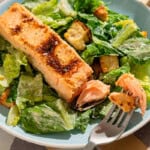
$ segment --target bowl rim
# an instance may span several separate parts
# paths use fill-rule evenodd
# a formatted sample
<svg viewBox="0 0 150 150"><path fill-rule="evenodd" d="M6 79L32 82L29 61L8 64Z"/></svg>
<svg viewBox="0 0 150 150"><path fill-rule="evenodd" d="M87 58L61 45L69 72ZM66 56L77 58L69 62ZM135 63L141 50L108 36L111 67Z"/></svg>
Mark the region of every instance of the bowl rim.
<svg viewBox="0 0 150 150"><path fill-rule="evenodd" d="M45 141L38 141L30 137L27 137L23 135L20 133L16 132L16 131L11 129L4 125L0 125L0 128L9 134L13 135L13 136L28 142L43 146L47 147L60 148L66 149L67 147L67 149L70 148L82 148L86 145L84 144L69 144L71 145L66 144L52 143L48 143ZM146 119L142 121L134 127L123 133L121 137L119 139L125 138L126 137L132 134L141 128L145 125L150 121L150 118L146 118Z"/></svg>

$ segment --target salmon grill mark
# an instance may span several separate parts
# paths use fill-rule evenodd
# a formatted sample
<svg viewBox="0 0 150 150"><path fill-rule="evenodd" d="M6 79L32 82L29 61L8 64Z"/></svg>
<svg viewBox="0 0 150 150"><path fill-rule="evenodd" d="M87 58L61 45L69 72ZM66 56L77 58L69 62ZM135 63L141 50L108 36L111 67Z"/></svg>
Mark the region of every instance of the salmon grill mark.
<svg viewBox="0 0 150 150"><path fill-rule="evenodd" d="M28 18L28 15L26 13L22 13L21 15L22 19Z"/></svg>
<svg viewBox="0 0 150 150"><path fill-rule="evenodd" d="M53 53L55 53L55 48L56 50L57 45L59 45L60 41L58 37L56 35L52 34L46 39L48 40L46 40L42 43L41 43L40 47L38 47L37 51L43 55L47 57L47 65L51 66L52 67L58 72L61 74L64 74L71 71L72 70L76 68L74 67L77 67L81 61L82 60L76 59L72 60L68 65L62 65L59 60L57 56Z"/></svg>
<svg viewBox="0 0 150 150"><path fill-rule="evenodd" d="M16 12L17 10L18 9L14 7L12 8L11 9L12 12Z"/></svg>
<svg viewBox="0 0 150 150"><path fill-rule="evenodd" d="M33 17L26 17L28 18L23 18L22 22L25 23L32 22L34 20Z"/></svg>
<svg viewBox="0 0 150 150"><path fill-rule="evenodd" d="M41 43L37 50L38 51L44 55L46 55L46 56L53 51L55 50L53 49L55 49L58 44L59 46L60 40L58 39L59 38L52 34L42 43Z"/></svg>
<svg viewBox="0 0 150 150"><path fill-rule="evenodd" d="M47 64L54 68L56 71L63 75L67 73L71 73L71 70L72 72L75 68L79 68L77 66L79 65L81 61L79 59L75 59L70 62L69 64L65 65L60 64L60 63L57 57L56 57L52 54L53 55L49 55L47 60Z"/></svg>
<svg viewBox="0 0 150 150"><path fill-rule="evenodd" d="M33 45L32 45L27 41L23 38L22 38L19 40L23 43L25 44L23 45L26 45L32 49L34 49Z"/></svg>
<svg viewBox="0 0 150 150"><path fill-rule="evenodd" d="M21 31L21 26L20 25L16 25L13 29L12 27L11 30L12 35L16 35L20 33Z"/></svg>

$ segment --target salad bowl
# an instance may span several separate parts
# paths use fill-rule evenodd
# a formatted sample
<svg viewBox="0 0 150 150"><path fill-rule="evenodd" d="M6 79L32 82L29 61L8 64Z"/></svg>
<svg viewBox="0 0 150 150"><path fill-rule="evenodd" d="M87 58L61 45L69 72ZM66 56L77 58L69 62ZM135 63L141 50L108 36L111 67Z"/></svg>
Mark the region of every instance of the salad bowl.
<svg viewBox="0 0 150 150"><path fill-rule="evenodd" d="M10 134L23 140L37 144L49 147L64 148L64 149L81 148L85 146L87 144L89 135L91 130L98 122L98 121L89 125L84 133L74 130L69 132L55 133L48 134L44 135L38 135L27 133L18 126L14 127L8 126L6 124L6 118L8 113L8 109L4 108L5 107L0 106L0 128L1 128ZM149 28L150 20L150 9L146 8L143 4L136 0L121 0L123 1L117 0L105 0L105 1L109 6L111 9L119 13L121 13L129 16L134 19L137 24L142 30L146 31L150 34L150 26ZM126 130L122 136L120 137L123 138L133 133L142 127L147 123L150 121L150 107L149 107L144 115L145 116L141 116L139 109L136 110ZM16 0L5 0L0 3L0 14L4 12L13 2L16 2ZM21 3L22 1L21 0L17 0L17 2Z"/></svg>

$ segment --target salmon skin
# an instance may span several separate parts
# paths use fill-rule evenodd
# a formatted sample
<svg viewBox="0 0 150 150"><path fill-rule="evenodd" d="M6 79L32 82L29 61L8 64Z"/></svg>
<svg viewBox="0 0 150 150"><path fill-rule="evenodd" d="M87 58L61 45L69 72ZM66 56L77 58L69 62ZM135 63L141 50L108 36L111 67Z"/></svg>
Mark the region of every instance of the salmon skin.
<svg viewBox="0 0 150 150"><path fill-rule="evenodd" d="M68 103L72 102L75 97L79 95L82 85L88 81L91 76L93 72L90 66L83 61L73 48L69 45L55 32L36 18L32 13L28 11L25 7L18 3L14 3L9 9L0 16L0 34L7 40L17 49L25 53L32 65L42 73L46 81L50 86L56 90L60 97L64 98Z"/></svg>

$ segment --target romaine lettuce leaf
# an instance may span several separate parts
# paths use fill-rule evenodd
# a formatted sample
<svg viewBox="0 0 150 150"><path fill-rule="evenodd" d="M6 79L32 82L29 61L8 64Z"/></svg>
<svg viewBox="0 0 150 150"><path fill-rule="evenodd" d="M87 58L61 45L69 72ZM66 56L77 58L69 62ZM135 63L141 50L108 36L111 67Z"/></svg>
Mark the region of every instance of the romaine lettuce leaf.
<svg viewBox="0 0 150 150"><path fill-rule="evenodd" d="M101 0L69 0L70 3L75 10L75 11L79 12L88 13L93 13L93 11L101 5L103 4L104 6L104 2Z"/></svg>
<svg viewBox="0 0 150 150"><path fill-rule="evenodd" d="M25 7L31 10L33 9L31 8L33 8L40 4L41 3L48 1L46 0L24 0L22 3Z"/></svg>
<svg viewBox="0 0 150 150"><path fill-rule="evenodd" d="M69 2L67 1L69 0L59 0L59 5L58 6L60 10L60 12L61 12L66 16L76 17L77 13L74 9L73 11L73 9Z"/></svg>
<svg viewBox="0 0 150 150"><path fill-rule="evenodd" d="M10 87L10 93L7 99L7 102L15 102L17 97L17 92L18 84L19 80L18 82L19 79L14 79L16 80L13 80L9 87Z"/></svg>
<svg viewBox="0 0 150 150"><path fill-rule="evenodd" d="M104 83L114 85L119 76L120 76L125 73L129 73L130 71L130 66L127 62L126 64L122 66L117 69L115 69L105 74L100 75L100 81L101 79Z"/></svg>
<svg viewBox="0 0 150 150"><path fill-rule="evenodd" d="M47 102L49 103L42 104L22 110L21 114L21 118L20 123L22 128L29 132L38 134L45 133L58 132L72 130L75 126L75 119L76 115L74 112L70 112L70 108L65 106L62 100L58 99L54 101L52 102L54 103Z"/></svg>
<svg viewBox="0 0 150 150"><path fill-rule="evenodd" d="M10 46L10 45L1 35L0 38L0 51L7 51L7 50Z"/></svg>
<svg viewBox="0 0 150 150"><path fill-rule="evenodd" d="M92 34L101 40L108 41L109 41L116 36L118 32L121 28L120 26L116 26L112 23L107 22L103 22L101 21L92 14L78 13L78 19L85 23L91 30Z"/></svg>
<svg viewBox="0 0 150 150"><path fill-rule="evenodd" d="M130 70L133 75L134 73L134 75L140 82L146 93L147 97L148 106L150 107L150 60L147 61L143 63L137 62L134 61L133 58L127 58L126 56L125 60L127 64L128 62L130 65L131 70L130 68Z"/></svg>
<svg viewBox="0 0 150 150"><path fill-rule="evenodd" d="M75 124L76 116L75 112L69 108L69 107L63 100L59 99L56 100L48 103L46 104L52 108L52 109L60 114L64 121L66 125L67 129L71 130L72 129L73 129Z"/></svg>
<svg viewBox="0 0 150 150"><path fill-rule="evenodd" d="M90 109L84 112L78 112L76 121L75 128L83 132L85 132L86 129L91 119L92 110Z"/></svg>
<svg viewBox="0 0 150 150"><path fill-rule="evenodd" d="M138 29L137 25L133 22L132 22L128 24L127 24L124 26L122 28L117 34L115 38L113 39L112 40L112 46L117 48L121 45L122 45L123 42L124 44L125 40L126 40L130 37L131 37L132 34L138 30Z"/></svg>
<svg viewBox="0 0 150 150"><path fill-rule="evenodd" d="M11 107L8 114L7 119L6 121L7 125L12 126L16 126L18 123L20 118L20 114L17 106L15 105Z"/></svg>
<svg viewBox="0 0 150 150"><path fill-rule="evenodd" d="M32 12L36 15L50 16L51 17L57 19L59 18L60 20L61 16L59 12L58 4L58 0L49 0L51 1L46 1L42 3L41 3L32 9Z"/></svg>
<svg viewBox="0 0 150 150"><path fill-rule="evenodd" d="M54 29L56 29L60 27L64 26L71 22L73 19L72 17L67 17L60 19L54 19L51 17L49 16L39 15L37 16L43 23L48 25Z"/></svg>
<svg viewBox="0 0 150 150"><path fill-rule="evenodd" d="M24 109L27 105L28 104L33 105L36 103L34 102L39 102L43 100L43 82L42 75L40 74L38 74L34 77L26 75L21 75L21 77L20 77L18 86L17 91L17 96L16 103L19 109L19 110Z"/></svg>
<svg viewBox="0 0 150 150"><path fill-rule="evenodd" d="M12 79L14 79L18 77L20 73L20 65L16 60L15 56L10 54L6 54L3 64L4 71L4 75L6 78L9 84L10 83L14 80Z"/></svg>
<svg viewBox="0 0 150 150"><path fill-rule="evenodd" d="M113 48L111 44L105 41L101 40L98 39L94 37L93 39L93 43L87 46L87 49L82 52L81 56L88 64L92 64L95 57L100 57L102 55L118 55L123 56L124 54L119 50L115 48Z"/></svg>
<svg viewBox="0 0 150 150"><path fill-rule="evenodd" d="M76 12L72 9L71 10L71 5L69 4L67 0L59 0L61 1L56 0L52 0L50 1L46 1L42 3L40 3L34 7L33 6L32 11L43 23L48 25L54 29L58 29L60 27L65 26L73 20L73 16L74 17L76 16Z"/></svg>
<svg viewBox="0 0 150 150"><path fill-rule="evenodd" d="M122 51L129 57L133 60L130 60L138 63L144 63L149 60L150 60L150 40L146 38L131 38L127 40L118 48Z"/></svg>
<svg viewBox="0 0 150 150"><path fill-rule="evenodd" d="M45 134L53 132L59 132L66 131L67 129L65 123L60 114L56 112L51 108L47 105L46 104L42 104L40 105L35 105L37 106L27 108L21 111L21 115L20 124L23 129L28 132L36 134Z"/></svg>

